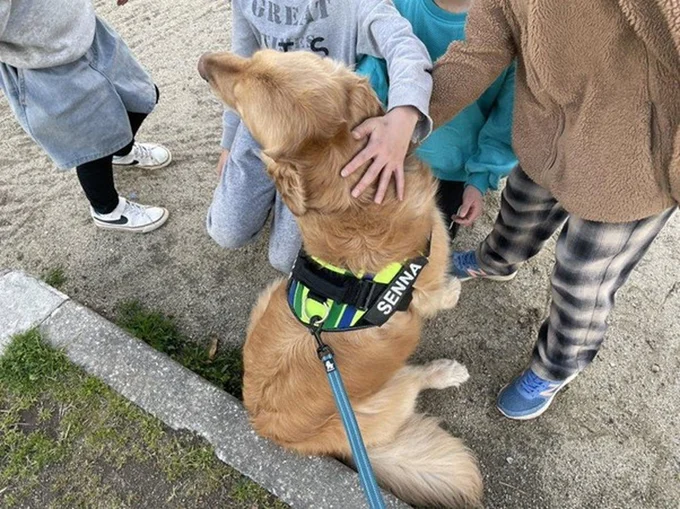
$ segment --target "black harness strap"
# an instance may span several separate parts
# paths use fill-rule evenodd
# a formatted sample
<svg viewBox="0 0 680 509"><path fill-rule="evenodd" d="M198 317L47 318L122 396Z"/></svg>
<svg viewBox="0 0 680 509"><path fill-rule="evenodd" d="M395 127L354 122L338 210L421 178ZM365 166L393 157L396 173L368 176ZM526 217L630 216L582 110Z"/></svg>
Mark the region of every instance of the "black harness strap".
<svg viewBox="0 0 680 509"><path fill-rule="evenodd" d="M424 256L409 260L405 263L401 270L384 289L370 308L361 319L375 326L380 326L387 322L392 315L397 311L405 311L409 306L412 300L413 286L419 273L428 264L428 258Z"/></svg>
<svg viewBox="0 0 680 509"><path fill-rule="evenodd" d="M296 280L309 288L311 292L323 300L330 299L342 304L352 306L364 311L370 308L377 300L380 294L388 285L365 279L359 279L352 275L344 275L322 267L301 250L296 261L291 274L291 278Z"/></svg>

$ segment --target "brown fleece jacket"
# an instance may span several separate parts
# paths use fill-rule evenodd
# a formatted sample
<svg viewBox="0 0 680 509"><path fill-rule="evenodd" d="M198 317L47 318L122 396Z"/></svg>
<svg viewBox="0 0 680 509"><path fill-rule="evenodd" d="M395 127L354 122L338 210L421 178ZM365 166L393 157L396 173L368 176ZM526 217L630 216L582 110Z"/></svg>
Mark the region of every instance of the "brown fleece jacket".
<svg viewBox="0 0 680 509"><path fill-rule="evenodd" d="M454 42L435 65L431 114L437 126L444 123L477 98L516 57L517 63L513 143L522 168L537 183L550 191L568 212L587 220L606 222L627 222L655 215L680 202L680 0L475 0L468 16L465 41Z"/></svg>

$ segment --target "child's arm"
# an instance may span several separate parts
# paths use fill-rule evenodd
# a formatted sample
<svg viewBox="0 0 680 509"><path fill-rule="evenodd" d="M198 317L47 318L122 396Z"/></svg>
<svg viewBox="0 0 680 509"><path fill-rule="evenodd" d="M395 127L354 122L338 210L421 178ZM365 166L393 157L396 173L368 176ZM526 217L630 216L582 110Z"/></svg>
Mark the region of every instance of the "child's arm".
<svg viewBox="0 0 680 509"><path fill-rule="evenodd" d="M249 57L261 48L255 33L245 17L241 9L241 2L237 1L231 1L232 17L232 32L231 51L236 54L245 57ZM218 163L218 172L220 174L228 157L228 153L233 142L236 131L240 123L240 118L236 113L230 110L225 110L223 114L223 134L221 143L222 151Z"/></svg>
<svg viewBox="0 0 680 509"><path fill-rule="evenodd" d="M457 217L455 221L463 226L470 226L477 220L483 211L483 197L489 189L497 189L501 179L507 176L518 163L517 159L512 147L512 132L515 66L513 62L502 77L503 81L502 86L492 104L489 115L478 136L478 150L466 161L466 172L468 176L462 204Z"/></svg>
<svg viewBox="0 0 680 509"><path fill-rule="evenodd" d="M510 9L506 4L508 0L475 0L467 16L466 40L453 42L446 53L435 64L433 74L434 83L432 99L430 106L434 122L436 127L448 122L464 108L478 98L511 63L516 53L513 37L505 12Z"/></svg>
<svg viewBox="0 0 680 509"><path fill-rule="evenodd" d="M373 161L353 191L353 196L358 196L380 176L375 202L380 203L384 197L393 173L395 177L398 197L402 199L404 182L403 171L404 160L411 141L419 141L426 137L431 130L432 123L428 115L432 83L430 72L431 62L426 48L413 33L410 23L400 15L391 2L384 0L359 0L358 7L359 34L357 44L357 54L373 56L386 59L390 81L390 87L388 99L388 113L383 117L367 120L354 130L355 138L360 139L369 136L369 143L342 171L342 176L347 176L369 161Z"/></svg>
<svg viewBox="0 0 680 509"><path fill-rule="evenodd" d="M432 90L432 63L427 50L423 43L416 37L408 20L401 15L390 1L382 0L359 0L359 29L357 45L357 54L374 56L385 60L390 84L388 95L388 112L398 107L409 106L418 110L422 116L414 138L419 141L427 137L431 130L431 122L429 118L429 106Z"/></svg>
<svg viewBox="0 0 680 509"><path fill-rule="evenodd" d="M478 139L478 149L466 163L468 178L466 184L474 186L484 195L489 188L497 189L500 180L508 175L518 162L512 147L512 134L515 68L514 63L506 72L502 86L494 103L486 122L480 131Z"/></svg>

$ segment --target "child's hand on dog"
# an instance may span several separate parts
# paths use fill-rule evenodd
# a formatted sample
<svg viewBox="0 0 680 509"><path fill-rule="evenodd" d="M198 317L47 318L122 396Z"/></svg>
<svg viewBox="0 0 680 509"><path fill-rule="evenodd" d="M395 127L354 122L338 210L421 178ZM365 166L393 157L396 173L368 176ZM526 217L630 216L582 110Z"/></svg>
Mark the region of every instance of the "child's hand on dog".
<svg viewBox="0 0 680 509"><path fill-rule="evenodd" d="M402 201L404 193L404 161L420 114L416 108L409 106L401 106L393 109L383 116L368 119L354 129L352 133L355 139L360 140L369 136L369 141L365 148L354 157L340 172L343 177L349 176L368 161L372 161L368 169L352 191L352 197L359 197L380 175L380 179L374 199L375 203L379 204L383 201L393 174L395 178L398 199Z"/></svg>

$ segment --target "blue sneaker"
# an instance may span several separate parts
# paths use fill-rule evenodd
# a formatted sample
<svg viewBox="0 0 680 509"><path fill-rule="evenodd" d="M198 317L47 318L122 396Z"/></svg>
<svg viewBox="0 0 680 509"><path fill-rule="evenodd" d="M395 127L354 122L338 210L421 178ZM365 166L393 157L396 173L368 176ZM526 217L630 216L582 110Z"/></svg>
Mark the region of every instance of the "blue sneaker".
<svg viewBox="0 0 680 509"><path fill-rule="evenodd" d="M507 281L511 280L516 276L516 272L505 276L495 275L491 275L485 272L478 264L475 250L461 252L453 252L451 259L451 264L450 273L455 277L461 281L466 281L472 279L479 278L488 279L494 281Z"/></svg>
<svg viewBox="0 0 680 509"><path fill-rule="evenodd" d="M547 410L556 394L577 375L573 375L564 381L555 382L541 378L529 368L502 389L498 396L497 407L502 414L510 419L521 420L529 420L537 417Z"/></svg>

